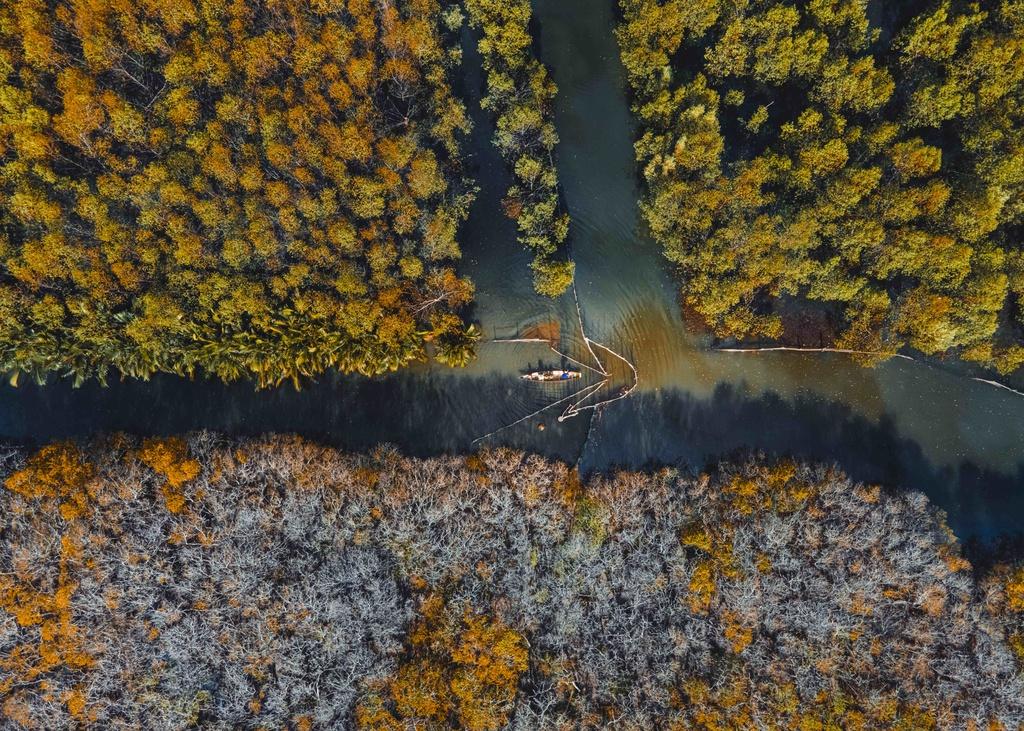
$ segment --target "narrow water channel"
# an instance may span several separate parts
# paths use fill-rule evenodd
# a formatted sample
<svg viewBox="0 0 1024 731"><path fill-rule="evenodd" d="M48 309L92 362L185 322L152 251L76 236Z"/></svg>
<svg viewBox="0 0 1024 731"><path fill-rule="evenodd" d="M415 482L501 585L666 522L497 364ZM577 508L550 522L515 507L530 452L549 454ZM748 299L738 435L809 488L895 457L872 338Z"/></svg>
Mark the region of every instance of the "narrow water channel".
<svg viewBox="0 0 1024 731"><path fill-rule="evenodd" d="M572 219L571 246L577 265L578 292L589 335L630 356L640 372L640 389L590 421L593 411L559 424L557 408L497 434L485 443L525 448L578 463L584 471L681 463L693 468L746 449L836 462L855 478L922 490L945 511L958 537L989 539L1020 531L1024 521L1024 398L928 365L895 361L867 370L840 356L786 353L743 355L710 352L701 338L688 332L679 315L676 287L655 244L644 236L638 210L628 100L614 36L614 0L535 0L539 51L560 89L556 105L560 178ZM426 365L372 380L331 374L297 392L290 387L256 393L251 386L165 377L74 389L66 382L0 388L0 437L27 443L120 430L142 434L208 429L234 434L293 432L356 450L388 441L415 455L471 450L475 439L567 395L574 386L524 384L517 374L538 363L557 364L557 358L539 345L484 343L477 361L462 372ZM465 93L476 123L469 151L481 191L463 231L463 270L478 286L474 314L488 338L512 337L557 321L565 348L578 358L584 354L571 295L553 303L532 294L527 255L516 243L514 225L502 216L500 202L509 180L489 141L493 128L477 106L483 80L471 41L465 54Z"/></svg>

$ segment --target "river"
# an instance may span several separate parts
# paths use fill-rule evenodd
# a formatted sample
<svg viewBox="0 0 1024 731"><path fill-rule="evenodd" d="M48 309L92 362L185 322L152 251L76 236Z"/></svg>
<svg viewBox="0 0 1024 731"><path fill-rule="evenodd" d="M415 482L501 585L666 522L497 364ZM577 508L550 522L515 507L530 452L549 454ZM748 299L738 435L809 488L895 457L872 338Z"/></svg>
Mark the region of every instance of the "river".
<svg viewBox="0 0 1024 731"><path fill-rule="evenodd" d="M633 128L614 35L614 5L608 0L536 0L538 49L560 89L556 107L560 180L572 220L571 247L577 266L577 290L588 335L631 358L640 375L639 388L628 398L607 406L592 424L593 410L559 423L559 407L497 433L483 443L524 448L577 463L584 472L674 463L693 469L749 449L837 463L855 478L923 491L946 512L959 538L987 540L1018 532L1024 520L1024 397L964 378L952 368L895 360L868 370L839 355L784 353L749 355L712 352L703 338L688 331L679 313L677 289L656 244L644 235L636 202L639 196L632 155ZM297 390L255 391L251 385L165 377L75 388L65 381L0 388L0 437L25 444L116 431L166 435L204 428L234 435L289 431L354 450L390 441L414 456L472 450L474 440L571 393L578 386L525 384L517 376L527 367L559 361L541 345L484 342L477 360L464 371L423 364L376 379L330 374ZM550 302L532 293L527 253L516 243L514 225L501 214L500 200L510 181L490 142L492 125L477 107L482 81L478 57L467 43L465 91L476 124L469 147L481 192L461 233L464 257L460 267L478 286L473 315L489 339L513 337L545 323L558 322L564 351L586 360L572 295ZM629 372L617 367L611 390L629 384Z"/></svg>

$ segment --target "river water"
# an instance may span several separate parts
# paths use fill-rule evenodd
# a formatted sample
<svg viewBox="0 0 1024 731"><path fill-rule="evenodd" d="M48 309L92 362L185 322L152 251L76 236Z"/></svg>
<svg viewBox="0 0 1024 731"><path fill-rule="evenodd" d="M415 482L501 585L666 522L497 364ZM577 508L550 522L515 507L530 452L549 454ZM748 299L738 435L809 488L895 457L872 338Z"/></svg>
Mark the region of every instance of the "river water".
<svg viewBox="0 0 1024 731"><path fill-rule="evenodd" d="M712 352L701 336L688 332L680 316L677 289L656 244L644 235L636 203L639 195L632 156L633 127L613 29L615 21L612 0L535 0L538 49L560 89L556 102L560 180L572 219L571 246L577 269L577 290L588 335L630 358L640 373L639 387L630 397L559 423L560 406L487 438L483 443L528 449L576 463L586 472L667 464L696 468L748 450L835 462L855 478L923 491L948 513L950 525L961 539L990 539L1018 532L1024 522L1024 397L964 378L949 368L896 360L868 370L839 355L784 353L749 355ZM412 455L469 451L476 439L568 395L581 384L524 384L517 376L528 367L560 363L542 344L485 342L471 367L456 371L430 364L375 379L330 374L296 392L291 386L258 392L250 385L164 377L74 389L67 382L0 388L0 438L29 443L115 431L158 435L206 428L230 434L292 432L354 450L390 441ZM501 214L500 200L510 181L490 142L493 127L477 106L482 83L478 57L467 42L465 92L476 123L469 147L481 192L462 231L463 270L478 286L473 315L489 339L515 337L557 322L563 351L589 363L571 294L553 303L532 293L527 253L516 243L514 225ZM628 370L617 366L605 394L612 395L632 381Z"/></svg>

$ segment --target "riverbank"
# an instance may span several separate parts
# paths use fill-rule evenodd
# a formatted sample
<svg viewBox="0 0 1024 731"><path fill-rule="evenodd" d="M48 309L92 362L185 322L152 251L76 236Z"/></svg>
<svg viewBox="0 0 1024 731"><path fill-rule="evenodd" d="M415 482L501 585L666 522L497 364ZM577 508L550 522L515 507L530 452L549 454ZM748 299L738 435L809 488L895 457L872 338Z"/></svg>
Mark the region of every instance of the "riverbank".
<svg viewBox="0 0 1024 731"><path fill-rule="evenodd" d="M1013 647L1023 652L1024 577L1000 572L977 584L939 512L920 494L895 494L850 481L834 469L791 462L741 461L695 477L673 470L607 475L584 482L566 465L503 448L463 458L410 459L389 448L353 455L286 436L241 440L206 434L142 441L119 436L1 454L0 646L2 713L27 727L60 728L76 722L123 728L177 729L194 723L315 729L345 727L390 729L414 722L464 728L602 728L612 721L641 728L708 721L745 727L774 722L788 728L812 721L864 728L986 726L995 720L1012 729L1024 721L1024 682Z"/></svg>

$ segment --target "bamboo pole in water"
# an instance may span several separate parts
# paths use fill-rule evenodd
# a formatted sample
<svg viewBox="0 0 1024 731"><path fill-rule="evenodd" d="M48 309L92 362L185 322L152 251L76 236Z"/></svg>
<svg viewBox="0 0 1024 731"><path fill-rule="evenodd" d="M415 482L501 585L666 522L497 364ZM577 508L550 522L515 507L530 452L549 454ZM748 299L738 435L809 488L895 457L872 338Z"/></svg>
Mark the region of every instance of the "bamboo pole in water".
<svg viewBox="0 0 1024 731"><path fill-rule="evenodd" d="M866 355L886 357L894 357L916 362L915 358L902 354L877 351L869 351L834 348L818 348L783 346L772 346L757 348L712 348L713 352L739 353L782 352L831 353L853 355Z"/></svg>
<svg viewBox="0 0 1024 731"><path fill-rule="evenodd" d="M596 369L575 359L568 355L556 349L549 340L541 338L514 338L512 339L495 339L489 342L496 343L546 343L551 351L563 358L581 367L603 376L609 375L601 370Z"/></svg>
<svg viewBox="0 0 1024 731"><path fill-rule="evenodd" d="M474 444L521 423L540 414L557 405L570 401L568 406L558 418L559 423L572 418L587 410L594 410L596 416L602 407L627 397L636 389L639 383L639 374L634 364L626 358L609 347L590 339L586 333L575 281L572 286L574 300L582 338L590 354L600 369L596 369L557 350L549 340L542 338L517 338L495 339L490 342L497 343L546 343L551 351L575 364L603 376L600 382L586 387L520 418L513 422L473 440ZM610 382L609 374L604 364L595 351L594 346L600 348L626 364L632 372L634 380L632 384L617 396L592 404L580 406ZM594 424L593 419L588 429L587 440L589 440Z"/></svg>
<svg viewBox="0 0 1024 731"><path fill-rule="evenodd" d="M506 339L493 339L489 342L498 343L546 343L550 345L550 341L543 338L510 338Z"/></svg>
<svg viewBox="0 0 1024 731"><path fill-rule="evenodd" d="M579 366L605 377L609 375L602 370L599 370L585 364L559 351L553 347L549 348L558 355Z"/></svg>
<svg viewBox="0 0 1024 731"><path fill-rule="evenodd" d="M996 381L992 380L975 377L972 377L971 380L990 385L1010 392L1018 396L1024 397L1024 392L1021 391Z"/></svg>
<svg viewBox="0 0 1024 731"><path fill-rule="evenodd" d="M604 375L608 375L604 365L591 346L591 342L586 333L577 291L574 279L572 285L573 295L579 323L581 335L587 348L594 360L598 365Z"/></svg>
<svg viewBox="0 0 1024 731"><path fill-rule="evenodd" d="M608 382L605 380L575 392L564 398L547 405L518 419L515 421L480 437L474 439L472 443L474 444L515 426L548 410L553 407L577 397L582 393L596 389Z"/></svg>
<svg viewBox="0 0 1024 731"><path fill-rule="evenodd" d="M711 348L712 352L751 354L766 352L778 352L782 351L791 352L826 353L857 355L867 355L893 357L924 365L930 365L920 360L904 354L833 348L806 348L787 346L771 346L759 348ZM969 376L970 380L1005 390L1018 396L1024 397L1024 392L994 380Z"/></svg>
<svg viewBox="0 0 1024 731"><path fill-rule="evenodd" d="M634 365L625 357L602 344L594 341L593 344L605 350L622 361L632 370L634 378L634 383L626 390L615 397L595 404L590 404L577 408L573 408L572 412L560 418L560 421L570 417L575 416L585 410L592 409L596 411L602 407L614 402L628 397L638 386L640 380L638 371ZM574 406L570 404L570 409Z"/></svg>
<svg viewBox="0 0 1024 731"><path fill-rule="evenodd" d="M562 422L577 415L584 409L579 407L582 403L598 393L601 389L595 389L585 396L569 404L563 413L558 417L558 421ZM609 379L605 379L598 385L603 386L608 384ZM583 408L589 408L589 406Z"/></svg>

